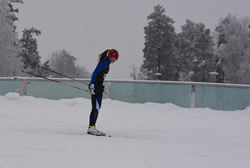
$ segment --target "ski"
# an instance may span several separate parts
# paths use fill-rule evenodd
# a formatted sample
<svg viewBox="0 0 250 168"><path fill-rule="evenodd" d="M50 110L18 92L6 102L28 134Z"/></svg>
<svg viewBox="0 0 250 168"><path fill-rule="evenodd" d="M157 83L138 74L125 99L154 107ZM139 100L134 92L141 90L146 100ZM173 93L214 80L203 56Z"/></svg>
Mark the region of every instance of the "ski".
<svg viewBox="0 0 250 168"><path fill-rule="evenodd" d="M92 134L91 134L87 132L85 133L86 132L79 134L81 135L85 135L86 134L90 136L103 137L114 137L112 135L104 133L100 135Z"/></svg>

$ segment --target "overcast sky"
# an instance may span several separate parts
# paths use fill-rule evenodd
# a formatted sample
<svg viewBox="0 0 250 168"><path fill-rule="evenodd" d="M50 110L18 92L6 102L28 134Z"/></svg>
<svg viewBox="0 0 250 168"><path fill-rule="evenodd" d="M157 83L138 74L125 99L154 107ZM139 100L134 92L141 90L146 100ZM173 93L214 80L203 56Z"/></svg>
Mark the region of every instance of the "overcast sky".
<svg viewBox="0 0 250 168"><path fill-rule="evenodd" d="M212 31L220 19L229 13L234 14L240 17L250 16L250 0L23 0L24 4L16 6L21 10L18 15L19 20L16 24L18 27L19 37L21 37L21 33L24 28L34 27L42 31L42 34L37 38L39 51L43 62L47 59L52 52L64 49L68 51L77 58L77 64L84 66L91 74L97 63L98 54L108 48L114 48L118 50L120 54L120 58L116 63L111 65L111 69L108 78L117 79L128 79L131 65L134 64L139 67L142 63L143 58L144 38L144 28L147 24L146 17L153 11L153 7L157 4L162 4L166 11L166 14L174 20L176 32L180 31L181 27L185 22L186 19L191 19L192 21L204 23Z"/></svg>

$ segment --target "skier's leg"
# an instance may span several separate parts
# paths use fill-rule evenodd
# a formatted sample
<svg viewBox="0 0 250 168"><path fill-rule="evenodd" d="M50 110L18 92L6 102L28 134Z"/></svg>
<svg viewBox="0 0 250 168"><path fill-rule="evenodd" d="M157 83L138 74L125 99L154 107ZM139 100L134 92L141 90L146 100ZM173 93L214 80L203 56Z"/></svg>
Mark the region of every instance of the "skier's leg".
<svg viewBox="0 0 250 168"><path fill-rule="evenodd" d="M97 92L93 95L91 95L92 108L89 121L90 121L89 124L90 127L94 127L96 123L98 117L99 111L101 107L102 99L102 92Z"/></svg>
<svg viewBox="0 0 250 168"><path fill-rule="evenodd" d="M96 129L95 125L98 117L99 111L101 107L102 99L102 92L96 92L95 95L91 95L92 109L90 116L89 128L88 129L87 133L90 134L98 136L105 136L106 134Z"/></svg>

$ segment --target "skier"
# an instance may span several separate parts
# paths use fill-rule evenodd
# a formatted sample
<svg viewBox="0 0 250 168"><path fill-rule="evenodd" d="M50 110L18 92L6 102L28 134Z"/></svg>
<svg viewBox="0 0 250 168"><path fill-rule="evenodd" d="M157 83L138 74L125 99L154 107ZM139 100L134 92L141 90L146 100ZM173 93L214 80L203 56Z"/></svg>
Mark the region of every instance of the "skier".
<svg viewBox="0 0 250 168"><path fill-rule="evenodd" d="M98 116L99 111L101 107L103 93L104 89L104 84L103 86L104 79L109 71L110 65L110 63L112 63L116 62L119 57L118 51L114 49L108 49L99 55L99 61L92 75L91 80L89 86L89 94L91 94L91 98L92 108L90 115L89 122L89 127L87 133L93 135L101 136L105 136L106 134L96 129L96 123Z"/></svg>

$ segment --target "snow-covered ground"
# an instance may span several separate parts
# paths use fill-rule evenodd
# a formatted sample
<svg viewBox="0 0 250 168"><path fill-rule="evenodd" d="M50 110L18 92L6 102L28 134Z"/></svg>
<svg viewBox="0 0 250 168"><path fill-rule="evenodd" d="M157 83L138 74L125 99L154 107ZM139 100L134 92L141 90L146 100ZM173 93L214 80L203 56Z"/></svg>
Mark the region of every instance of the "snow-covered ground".
<svg viewBox="0 0 250 168"><path fill-rule="evenodd" d="M98 128L113 136L111 137L98 137L85 134L88 126L88 119L91 105L89 100L84 98L56 100L40 99L29 97L21 97L15 93L10 93L4 96L0 96L0 168L238 168L245 168L250 167L250 108L240 111L217 111L209 109L187 109L176 106L172 104L158 104L154 103L136 104L125 103L108 99L104 100L98 122Z"/></svg>

